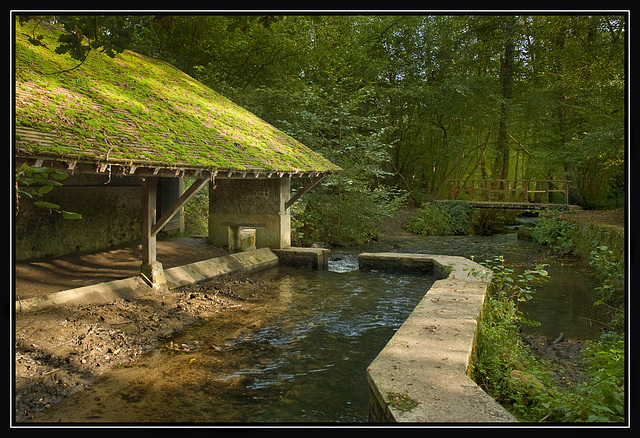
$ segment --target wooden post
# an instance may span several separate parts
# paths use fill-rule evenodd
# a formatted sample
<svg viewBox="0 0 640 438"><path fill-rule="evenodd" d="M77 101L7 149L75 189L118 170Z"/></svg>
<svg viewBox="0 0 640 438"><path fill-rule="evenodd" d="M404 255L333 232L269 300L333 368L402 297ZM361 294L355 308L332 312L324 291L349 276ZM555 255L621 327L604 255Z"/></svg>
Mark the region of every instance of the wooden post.
<svg viewBox="0 0 640 438"><path fill-rule="evenodd" d="M549 197L550 181L546 179L545 194L546 203L549 203Z"/></svg>
<svg viewBox="0 0 640 438"><path fill-rule="evenodd" d="M156 237L150 232L156 220L157 185L158 181L158 177L149 177L142 181L142 264L150 264L156 261Z"/></svg>
<svg viewBox="0 0 640 438"><path fill-rule="evenodd" d="M285 202L284 208L287 209L302 196L312 189L316 185L326 177L326 173L322 175L317 177L313 179L296 193L295 195Z"/></svg>
<svg viewBox="0 0 640 438"><path fill-rule="evenodd" d="M158 181L158 177L148 177L143 180L142 187L142 257L141 274L144 280L156 290L166 290L166 281L161 263L157 262L156 257L156 236L151 232L156 220L157 188Z"/></svg>

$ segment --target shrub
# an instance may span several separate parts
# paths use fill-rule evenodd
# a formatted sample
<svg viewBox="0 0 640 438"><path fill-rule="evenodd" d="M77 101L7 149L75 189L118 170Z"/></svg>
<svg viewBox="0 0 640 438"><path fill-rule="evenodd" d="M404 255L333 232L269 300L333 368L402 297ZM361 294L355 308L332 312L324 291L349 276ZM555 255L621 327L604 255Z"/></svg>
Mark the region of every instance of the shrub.
<svg viewBox="0 0 640 438"><path fill-rule="evenodd" d="M572 233L576 228L575 224L559 219L553 215L551 216L541 217L532 232L531 236L534 242L548 246L556 252L562 254L571 254L574 244Z"/></svg>
<svg viewBox="0 0 640 438"><path fill-rule="evenodd" d="M345 246L364 243L378 237L382 221L387 217L392 216L407 196L382 186L372 190L368 187L355 182L349 185L345 184L339 190L330 182L323 186L318 187L298 200L291 208L292 241L297 246L307 246L317 243L330 246Z"/></svg>
<svg viewBox="0 0 640 438"><path fill-rule="evenodd" d="M616 333L603 333L599 341L591 341L583 352L582 360L588 369L590 377L589 381L555 394L554 398L549 407L551 414L548 420L558 422L621 423L625 422L625 398L624 394L625 380L624 376L625 358L625 349L623 335Z"/></svg>
<svg viewBox="0 0 640 438"><path fill-rule="evenodd" d="M474 234L483 235L490 235L498 233L502 231L507 221L503 215L494 210L486 210L478 209L473 213L472 228Z"/></svg>
<svg viewBox="0 0 640 438"><path fill-rule="evenodd" d="M518 304L531 298L534 286L547 278L548 274L543 265L527 271L514 278L512 269L505 266L503 257L499 256L481 263L492 270L492 282L485 301L482 318L478 325L477 338L472 366L474 380L492 397L507 408L521 421L534 421L545 416L547 396L545 390L551 379L548 372L537 362L530 349L518 335L523 324L532 325L537 324L527 320L518 309ZM523 379L516 378L517 375L526 376L527 380L536 382L535 386L523 384ZM472 271L472 276L483 275L483 272Z"/></svg>
<svg viewBox="0 0 640 438"><path fill-rule="evenodd" d="M478 325L476 343L472 365L472 377L485 391L514 414L519 421L564 423L585 422L610 422L621 423L625 421L625 352L624 335L616 332L605 332L598 341L589 342L582 355L582 360L590 376L589 381L575 385L558 385L550 375L550 363L537 360L529 347L520 339L519 332L522 324L530 324L518 310L518 303L532 297L532 287L547 276L544 266L538 266L533 270L528 270L514 279L512 270L505 266L503 257L497 257L492 261L481 263L492 270L492 280L483 309L483 316ZM523 385L523 374L530 381L534 381L537 385ZM471 271L473 276L484 275L487 271ZM599 252L607 250L600 248Z"/></svg>
<svg viewBox="0 0 640 438"><path fill-rule="evenodd" d="M589 265L599 274L602 281L599 287L594 288L601 298L594 305L604 304L613 311L612 323L612 327L616 329L624 325L624 313L621 308L624 303L625 280L624 273L624 262L619 259L614 252L605 245L597 245L594 241L592 250L589 256Z"/></svg>
<svg viewBox="0 0 640 438"><path fill-rule="evenodd" d="M463 201L447 201L436 203L427 203L418 210L417 214L410 219L406 226L407 230L416 234L435 235L465 235L469 234L472 209L470 203Z"/></svg>

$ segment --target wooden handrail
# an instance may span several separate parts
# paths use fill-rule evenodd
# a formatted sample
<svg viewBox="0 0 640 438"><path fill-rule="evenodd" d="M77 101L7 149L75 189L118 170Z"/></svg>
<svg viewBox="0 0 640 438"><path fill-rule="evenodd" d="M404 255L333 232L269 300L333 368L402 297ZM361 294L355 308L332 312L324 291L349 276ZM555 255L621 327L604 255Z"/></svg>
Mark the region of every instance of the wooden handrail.
<svg viewBox="0 0 640 438"><path fill-rule="evenodd" d="M526 179L522 180L502 179L448 179L447 182L451 183L450 194L450 199L456 199L459 194L466 193L473 198L479 193L481 200L490 200L492 194L497 193L504 201L508 200L511 194L516 193L519 199L526 202L533 203L529 194L545 193L545 202L549 203L550 193L564 193L564 203L568 205L569 186L570 180L553 180L549 179L539 180L534 180ZM553 184L562 184L562 189L557 189L553 188Z"/></svg>

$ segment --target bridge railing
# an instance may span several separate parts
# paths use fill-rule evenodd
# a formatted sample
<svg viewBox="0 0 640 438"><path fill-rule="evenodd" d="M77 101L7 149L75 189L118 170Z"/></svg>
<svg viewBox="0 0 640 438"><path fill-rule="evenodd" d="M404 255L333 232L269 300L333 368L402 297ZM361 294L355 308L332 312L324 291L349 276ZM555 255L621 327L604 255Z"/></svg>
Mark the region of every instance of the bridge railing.
<svg viewBox="0 0 640 438"><path fill-rule="evenodd" d="M462 194L467 194L470 200L483 201L512 201L534 203L554 203L551 193L561 193L563 196L562 204L568 204L569 184L572 181L566 180L519 180L497 179L450 179L446 181L450 184L450 199L456 199Z"/></svg>

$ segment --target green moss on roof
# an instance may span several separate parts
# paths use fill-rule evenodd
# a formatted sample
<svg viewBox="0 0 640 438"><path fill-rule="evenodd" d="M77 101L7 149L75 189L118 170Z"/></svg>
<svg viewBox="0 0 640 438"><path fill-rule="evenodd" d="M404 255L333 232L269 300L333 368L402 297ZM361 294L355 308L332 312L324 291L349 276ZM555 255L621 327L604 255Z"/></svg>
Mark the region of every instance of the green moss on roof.
<svg viewBox="0 0 640 438"><path fill-rule="evenodd" d="M184 166L228 170L294 171L307 172L338 172L340 168L291 137L165 62L127 51L114 58L93 50L83 65L69 72L55 73L75 66L77 61L54 52L61 31L51 26L42 26L36 29L44 46L32 46L20 25L16 24L15 70L16 92L15 122L17 127L28 127L43 136L16 136L16 154L64 157L103 163L109 151L109 162L124 162L132 165L173 167Z"/></svg>

